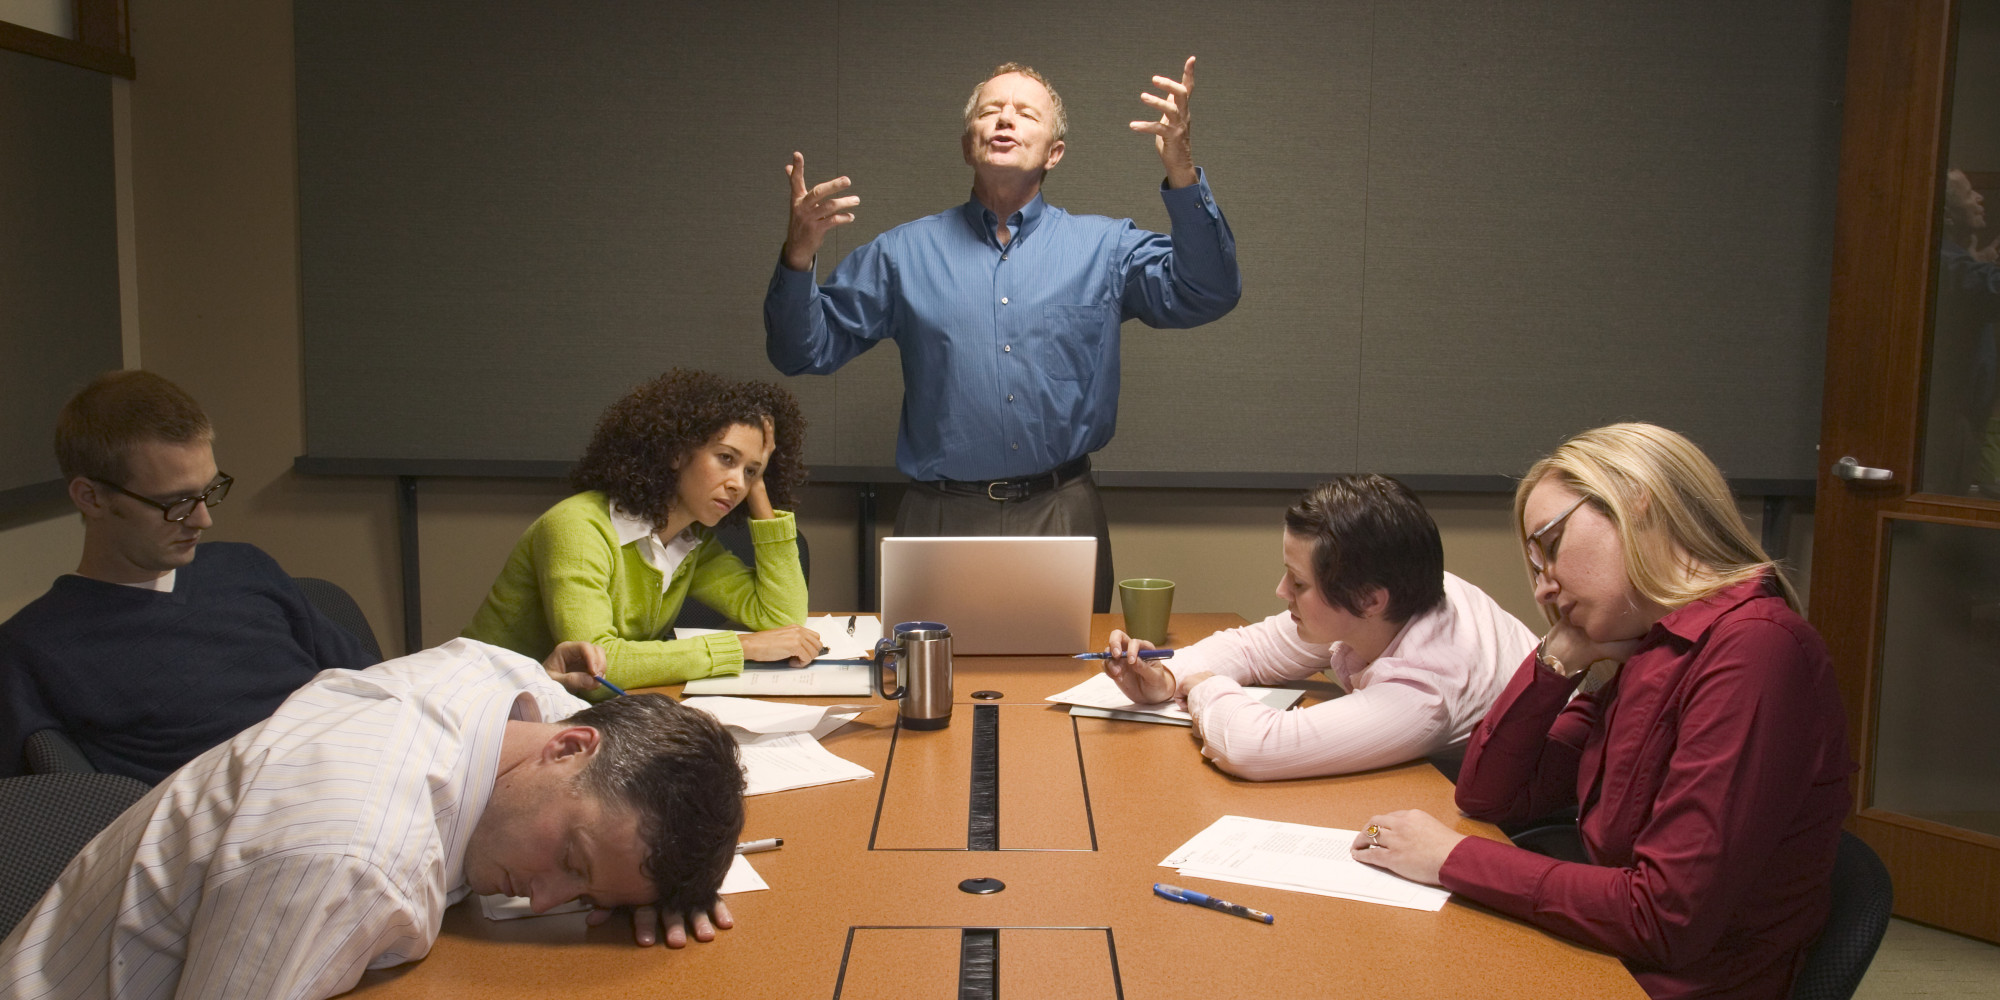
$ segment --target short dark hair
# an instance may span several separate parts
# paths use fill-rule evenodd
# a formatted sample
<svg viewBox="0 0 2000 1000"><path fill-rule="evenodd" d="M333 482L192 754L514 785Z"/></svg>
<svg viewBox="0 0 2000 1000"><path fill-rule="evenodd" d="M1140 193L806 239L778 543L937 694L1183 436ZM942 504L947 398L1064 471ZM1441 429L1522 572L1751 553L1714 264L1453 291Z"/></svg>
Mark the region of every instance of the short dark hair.
<svg viewBox="0 0 2000 1000"><path fill-rule="evenodd" d="M773 383L753 381L736 382L705 371L673 369L636 387L604 412L582 457L568 474L573 489L602 491L620 510L664 524L678 484L675 467L726 428L740 423L759 428L767 417L774 424L775 448L762 477L773 506L788 510L806 476L802 453L806 423L790 393ZM747 517L747 508L740 504L724 520L733 523Z"/></svg>
<svg viewBox="0 0 2000 1000"><path fill-rule="evenodd" d="M162 441L176 444L212 440L212 426L199 405L182 389L162 376L143 370L121 370L102 374L72 396L59 413L55 434L55 453L64 479L87 478L123 485L130 476L129 449L142 441Z"/></svg>
<svg viewBox="0 0 2000 1000"><path fill-rule="evenodd" d="M611 698L564 720L567 725L590 726L600 734L600 749L577 780L602 803L623 805L635 811L646 850L642 870L655 883L659 905L665 913L686 913L712 906L734 855L734 848L744 822L743 792L745 785L736 742L714 718L656 693Z"/></svg>
<svg viewBox="0 0 2000 1000"><path fill-rule="evenodd" d="M1310 489L1285 514L1286 531L1314 542L1313 569L1317 588L1327 602L1359 616L1369 593L1378 586L1388 591L1387 619L1400 623L1444 604L1442 543L1436 524L1412 490L1394 478L1376 474L1342 475Z"/></svg>

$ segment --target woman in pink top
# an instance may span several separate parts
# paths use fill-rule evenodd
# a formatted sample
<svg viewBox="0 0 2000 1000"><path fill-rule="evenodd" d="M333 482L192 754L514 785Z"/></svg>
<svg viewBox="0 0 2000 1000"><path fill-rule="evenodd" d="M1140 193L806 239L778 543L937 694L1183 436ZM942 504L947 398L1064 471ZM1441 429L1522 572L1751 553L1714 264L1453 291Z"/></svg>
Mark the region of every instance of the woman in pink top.
<svg viewBox="0 0 2000 1000"><path fill-rule="evenodd" d="M1340 476L1311 490L1286 512L1283 551L1284 574L1276 591L1289 610L1252 625L1215 634L1165 660L1138 660L1137 653L1152 644L1113 631L1105 670L1133 701L1146 704L1184 698L1209 756L1225 771L1255 780L1344 773L1400 763L1463 744L1535 641L1533 633L1473 585L1445 572L1438 528L1415 494L1395 479L1373 474ZM1248 695L1240 684L1279 684L1325 671L1347 694L1300 711L1276 711Z"/></svg>
<svg viewBox="0 0 2000 1000"><path fill-rule="evenodd" d="M1796 596L1745 527L1718 469L1679 434L1648 424L1619 424L1579 434L1531 469L1517 490L1515 514L1539 600L1553 625L1473 736L1457 787L1457 805L1470 816L1498 822L1526 820L1577 804L1581 839L1592 863L1568 863L1455 831L1421 810L1376 815L1354 845L1355 858L1450 891L1620 957L1652 997L1784 997L1829 908L1828 884L1849 799L1845 718L1822 641L1796 611ZM1600 689L1570 698L1583 672L1604 660L1617 671Z"/></svg>

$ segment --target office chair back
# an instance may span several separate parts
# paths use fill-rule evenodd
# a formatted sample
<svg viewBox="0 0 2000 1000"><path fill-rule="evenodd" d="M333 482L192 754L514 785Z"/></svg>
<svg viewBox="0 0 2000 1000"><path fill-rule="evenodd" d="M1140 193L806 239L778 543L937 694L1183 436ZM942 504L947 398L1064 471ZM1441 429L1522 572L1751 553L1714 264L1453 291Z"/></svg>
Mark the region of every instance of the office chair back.
<svg viewBox="0 0 2000 1000"><path fill-rule="evenodd" d="M356 602L343 588L333 582L319 578L295 577L295 581L310 603L325 616L355 635L376 662L381 662L383 655L374 631Z"/></svg>
<svg viewBox="0 0 2000 1000"><path fill-rule="evenodd" d="M746 631L746 627L729 619L727 615L690 596L685 601L675 620L661 637L671 639L675 628L701 628ZM714 531L717 540L748 567L755 569L755 554L746 523L718 526ZM801 534L797 538L802 573L808 581L810 577L809 552L805 537Z"/></svg>
<svg viewBox="0 0 2000 1000"><path fill-rule="evenodd" d="M0 939L4 939L19 921L31 911L73 857L104 827L150 790L145 783L124 776L94 773L29 775L0 780Z"/></svg>
<svg viewBox="0 0 2000 1000"><path fill-rule="evenodd" d="M94 773L98 771L73 740L59 729L50 728L31 733L24 743L23 756L27 774Z"/></svg>
<svg viewBox="0 0 2000 1000"><path fill-rule="evenodd" d="M1867 844L1850 832L1842 832L1832 879L1832 902L1829 918L1817 941L1811 946L1791 993L1792 1000L1849 1000L1855 992L1885 934L1893 903L1893 891L1889 873L1877 854Z"/></svg>

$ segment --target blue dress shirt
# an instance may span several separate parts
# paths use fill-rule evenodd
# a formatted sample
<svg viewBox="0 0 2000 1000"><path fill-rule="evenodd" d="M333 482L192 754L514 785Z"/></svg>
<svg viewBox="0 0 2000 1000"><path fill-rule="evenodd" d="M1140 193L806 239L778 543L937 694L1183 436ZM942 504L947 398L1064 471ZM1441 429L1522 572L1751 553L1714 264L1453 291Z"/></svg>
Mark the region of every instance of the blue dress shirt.
<svg viewBox="0 0 2000 1000"><path fill-rule="evenodd" d="M786 375L830 373L885 338L898 341L905 382L895 464L914 480L988 480L1039 474L1105 446L1114 432L1120 379L1119 323L1134 318L1154 327L1185 328L1215 320L1232 309L1242 294L1233 238L1203 176L1186 189L1161 189L1172 227L1172 237L1140 229L1129 219L1073 215L1037 197L1007 221L1012 238L1004 248L993 234L998 218L975 199L957 208L896 227L850 253L823 287L815 284L813 273L777 266L765 302L768 357Z"/></svg>

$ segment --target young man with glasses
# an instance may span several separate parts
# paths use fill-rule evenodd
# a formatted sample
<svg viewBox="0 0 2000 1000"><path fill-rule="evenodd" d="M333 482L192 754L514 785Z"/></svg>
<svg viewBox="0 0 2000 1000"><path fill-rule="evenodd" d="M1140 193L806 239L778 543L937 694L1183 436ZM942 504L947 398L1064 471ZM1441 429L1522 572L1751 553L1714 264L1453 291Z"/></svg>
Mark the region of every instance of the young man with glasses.
<svg viewBox="0 0 2000 1000"><path fill-rule="evenodd" d="M55 449L71 500L83 518L85 539L78 568L0 627L0 777L21 773L23 742L36 731L61 730L99 770L156 782L188 760L267 716L291 693L324 668L361 668L373 662L360 640L312 608L295 582L265 552L245 543L198 543L233 481L215 465L210 422L193 399L166 379L145 371L119 371L98 378L69 401L58 420Z"/></svg>

